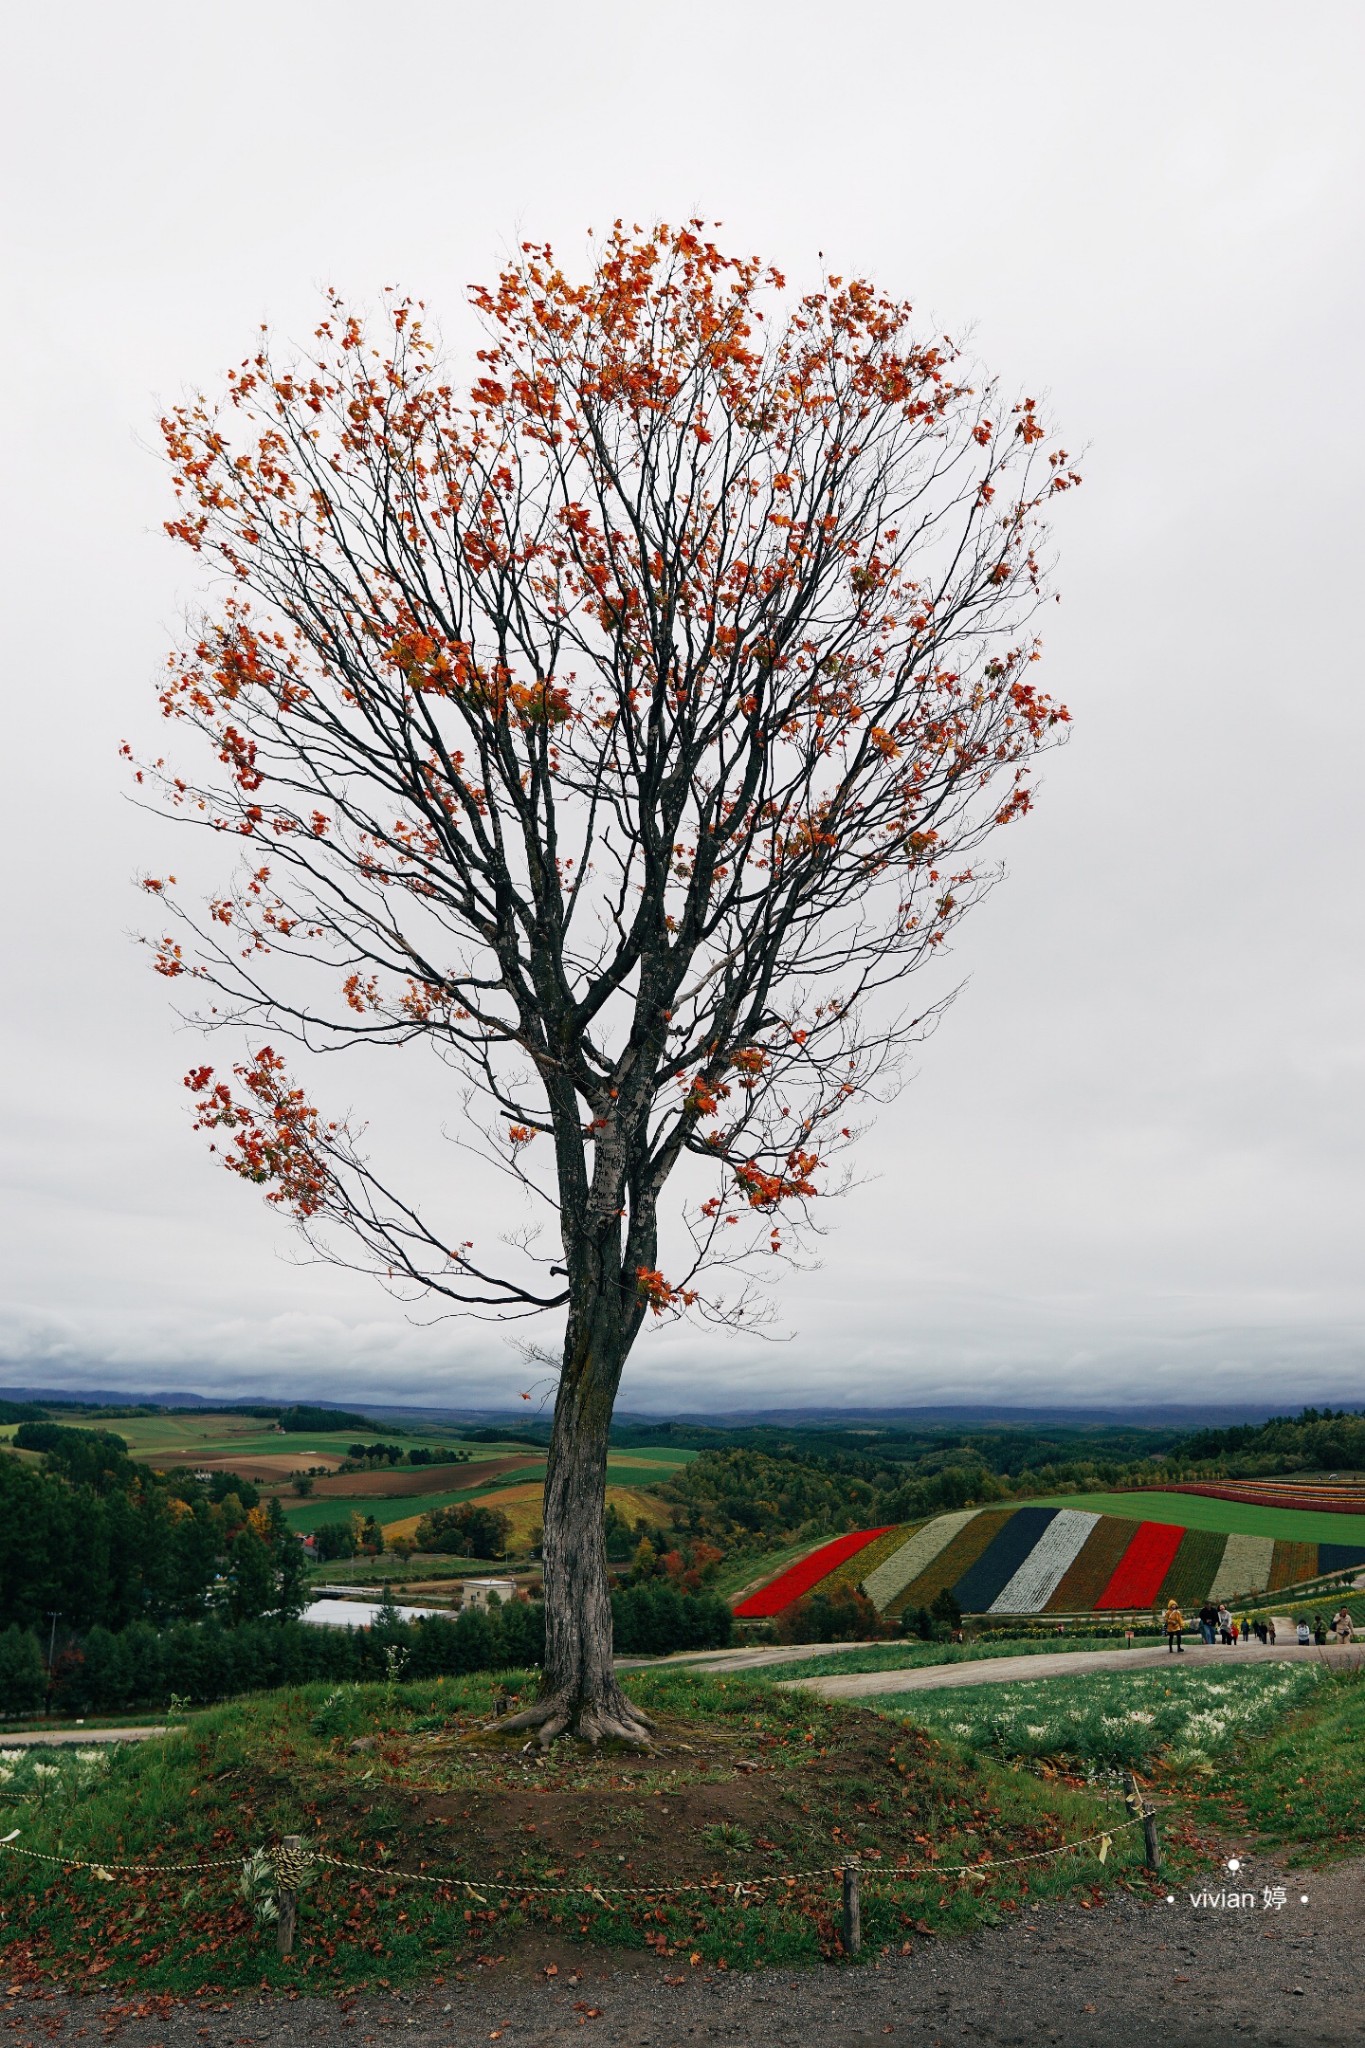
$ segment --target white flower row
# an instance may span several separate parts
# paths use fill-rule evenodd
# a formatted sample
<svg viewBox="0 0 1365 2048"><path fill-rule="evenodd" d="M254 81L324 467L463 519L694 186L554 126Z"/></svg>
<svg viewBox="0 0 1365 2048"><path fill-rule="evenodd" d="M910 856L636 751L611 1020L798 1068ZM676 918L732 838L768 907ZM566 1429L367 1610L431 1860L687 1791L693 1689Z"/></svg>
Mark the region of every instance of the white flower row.
<svg viewBox="0 0 1365 2048"><path fill-rule="evenodd" d="M917 1531L887 1559L868 1574L863 1583L865 1593L879 1611L884 1611L891 1601L929 1567L959 1532L975 1517L979 1510L969 1509L938 1517Z"/></svg>
<svg viewBox="0 0 1365 2048"><path fill-rule="evenodd" d="M1265 1590L1269 1583L1274 1544L1273 1538L1242 1534L1234 1534L1229 1537L1209 1590L1209 1600L1214 1601Z"/></svg>
<svg viewBox="0 0 1365 2048"><path fill-rule="evenodd" d="M1100 1519L1098 1515L1064 1508L1054 1517L1028 1555L991 1605L990 1612L1006 1614L1035 1613L1043 1608Z"/></svg>

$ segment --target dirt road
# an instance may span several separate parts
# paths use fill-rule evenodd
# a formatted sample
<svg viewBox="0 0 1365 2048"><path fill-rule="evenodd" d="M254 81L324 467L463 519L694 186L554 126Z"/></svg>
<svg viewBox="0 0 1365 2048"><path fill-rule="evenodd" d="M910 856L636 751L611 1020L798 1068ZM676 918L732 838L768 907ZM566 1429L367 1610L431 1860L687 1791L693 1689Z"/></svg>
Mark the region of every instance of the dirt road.
<svg viewBox="0 0 1365 2048"><path fill-rule="evenodd" d="M62 1747L83 1748L103 1744L128 1741L139 1742L168 1733L167 1727L160 1725L150 1725L115 1727L87 1727L77 1722L63 1727L0 1736L0 1751L39 1747Z"/></svg>
<svg viewBox="0 0 1365 2048"><path fill-rule="evenodd" d="M1319 1660L1333 1666L1359 1666L1365 1654L1358 1646L1332 1645L1323 1649L1288 1644L1264 1647L1254 1644L1234 1649L1220 1646L1190 1650L1182 1660L1161 1646L1080 1653L1055 1652L879 1672L821 1675L777 1681L781 1687L811 1690L831 1699L853 1700L896 1693L1065 1676L1097 1670L1132 1669L1169 1665L1186 1670L1210 1668L1219 1659L1230 1669L1256 1663Z"/></svg>
<svg viewBox="0 0 1365 2048"><path fill-rule="evenodd" d="M1219 1894L1234 1882L1243 1905L1192 1904L1188 1885L1168 1904L1121 1897L1088 1912L1075 1904L1051 1906L960 1942L924 1940L912 1951L804 1972L720 1973L634 1959L623 1968L604 1968L600 1952L572 1983L572 1959L559 1952L557 1977L530 1983L507 1979L503 1965L475 1972L471 1981L338 2003L300 1997L211 2000L160 2010L147 2001L61 1995L10 2000L0 2017L0 2039L36 2044L102 2037L138 2048L365 2048L388 2037L422 2048L473 2048L497 2040L506 2048L710 2048L710 2044L744 2044L744 2048L883 2048L886 2042L936 2048L1044 2043L1050 2048L1219 2048L1243 2041L1271 2048L1313 2048L1359 2042L1363 2030L1355 1988L1365 1970L1365 1864L1355 1861L1318 1874L1279 1869L1250 1853L1234 1881L1220 1868L1193 1889ZM1285 1905L1264 1904L1264 1893L1283 1886Z"/></svg>
<svg viewBox="0 0 1365 2048"><path fill-rule="evenodd" d="M1021 1655L973 1659L867 1673L826 1674L777 1681L782 1685L807 1688L833 1698L858 1698L887 1693L1076 1674L1080 1671L1148 1667L1175 1659L1161 1644L1108 1650L1056 1649ZM622 1671L690 1666L712 1673L756 1671L857 1650L846 1642L790 1646L772 1645L687 1653L661 1658L618 1658L616 1667ZM1212 1659L1240 1663L1321 1659L1332 1665L1365 1662L1365 1646L1329 1644L1324 1650L1283 1640L1275 1646L1247 1645L1206 1647L1197 1641L1186 1650L1184 1668L1207 1668Z"/></svg>

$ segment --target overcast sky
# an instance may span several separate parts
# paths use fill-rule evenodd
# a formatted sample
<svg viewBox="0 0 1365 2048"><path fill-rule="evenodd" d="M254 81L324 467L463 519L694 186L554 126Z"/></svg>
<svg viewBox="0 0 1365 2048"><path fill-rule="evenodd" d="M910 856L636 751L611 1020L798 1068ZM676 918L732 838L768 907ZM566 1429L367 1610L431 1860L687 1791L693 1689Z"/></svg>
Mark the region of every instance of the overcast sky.
<svg viewBox="0 0 1365 2048"><path fill-rule="evenodd" d="M1061 604L1047 618L1047 684L1073 707L1073 744L1048 762L1036 815L1003 839L1011 877L958 935L962 995L862 1150L863 1185L831 1219L820 1268L784 1286L780 1346L678 1328L646 1339L622 1397L633 1408L830 1403L1362 1399L1364 712L1361 681L1362 8L1346 5L878 4L408 4L56 5L11 22L4 82L4 772L6 844L0 1382L491 1404L530 1380L498 1329L413 1323L364 1280L292 1263L287 1228L191 1134L181 1073L201 1055L129 936L144 912L130 878L169 859L171 831L128 803L118 741L155 742L158 667L196 590L193 560L160 536L169 496L154 444L159 409L242 357L259 322L305 337L327 282L362 300L395 282L424 297L457 338L464 290L528 235L579 260L589 226L700 214L794 274L861 269L973 344L1008 385L1044 391L1088 477L1059 524ZM408 1143L402 1089L358 1066L347 1087L394 1159Z"/></svg>

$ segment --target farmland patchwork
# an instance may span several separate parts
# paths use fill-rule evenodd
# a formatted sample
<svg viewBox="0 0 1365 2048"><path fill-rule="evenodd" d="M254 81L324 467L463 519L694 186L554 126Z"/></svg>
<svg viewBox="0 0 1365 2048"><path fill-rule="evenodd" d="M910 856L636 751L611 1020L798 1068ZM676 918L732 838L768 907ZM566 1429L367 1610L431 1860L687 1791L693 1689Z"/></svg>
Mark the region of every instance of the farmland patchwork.
<svg viewBox="0 0 1365 2048"><path fill-rule="evenodd" d="M847 1580L857 1582L880 1613L890 1615L929 1604L947 1590L963 1612L984 1615L1140 1611L1173 1599L1185 1610L1197 1609L1206 1599L1241 1599L1365 1565L1365 1544L1298 1541L1201 1529L1076 1509L1029 1505L1016 1508L970 1509L943 1515L916 1529L859 1531L821 1546L746 1597L734 1612L743 1619L776 1616L810 1592ZM871 1568L860 1574L859 1557L865 1552Z"/></svg>

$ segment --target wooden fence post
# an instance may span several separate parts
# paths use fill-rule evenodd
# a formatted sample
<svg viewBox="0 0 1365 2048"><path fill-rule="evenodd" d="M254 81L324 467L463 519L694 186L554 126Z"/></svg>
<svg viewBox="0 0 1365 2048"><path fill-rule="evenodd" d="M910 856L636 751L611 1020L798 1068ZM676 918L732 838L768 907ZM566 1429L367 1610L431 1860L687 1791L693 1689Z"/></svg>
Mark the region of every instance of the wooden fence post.
<svg viewBox="0 0 1365 2048"><path fill-rule="evenodd" d="M860 1867L859 1859L853 1855L843 1865L842 1912L842 1945L846 1955L853 1956L859 1954L861 1946Z"/></svg>
<svg viewBox="0 0 1365 2048"><path fill-rule="evenodd" d="M1156 1812L1148 1800L1140 1796L1133 1773L1124 1773L1125 1800L1134 1814L1141 1814L1144 1840L1144 1860L1148 1870L1157 1875L1161 1875L1161 1861Z"/></svg>
<svg viewBox="0 0 1365 2048"><path fill-rule="evenodd" d="M292 1952L297 1916L297 1894L293 1889L286 1889L282 1881L278 1896L277 1946L280 1955L287 1956ZM297 1835L283 1837L281 1846L287 1857L296 1857L302 1848L302 1838Z"/></svg>

